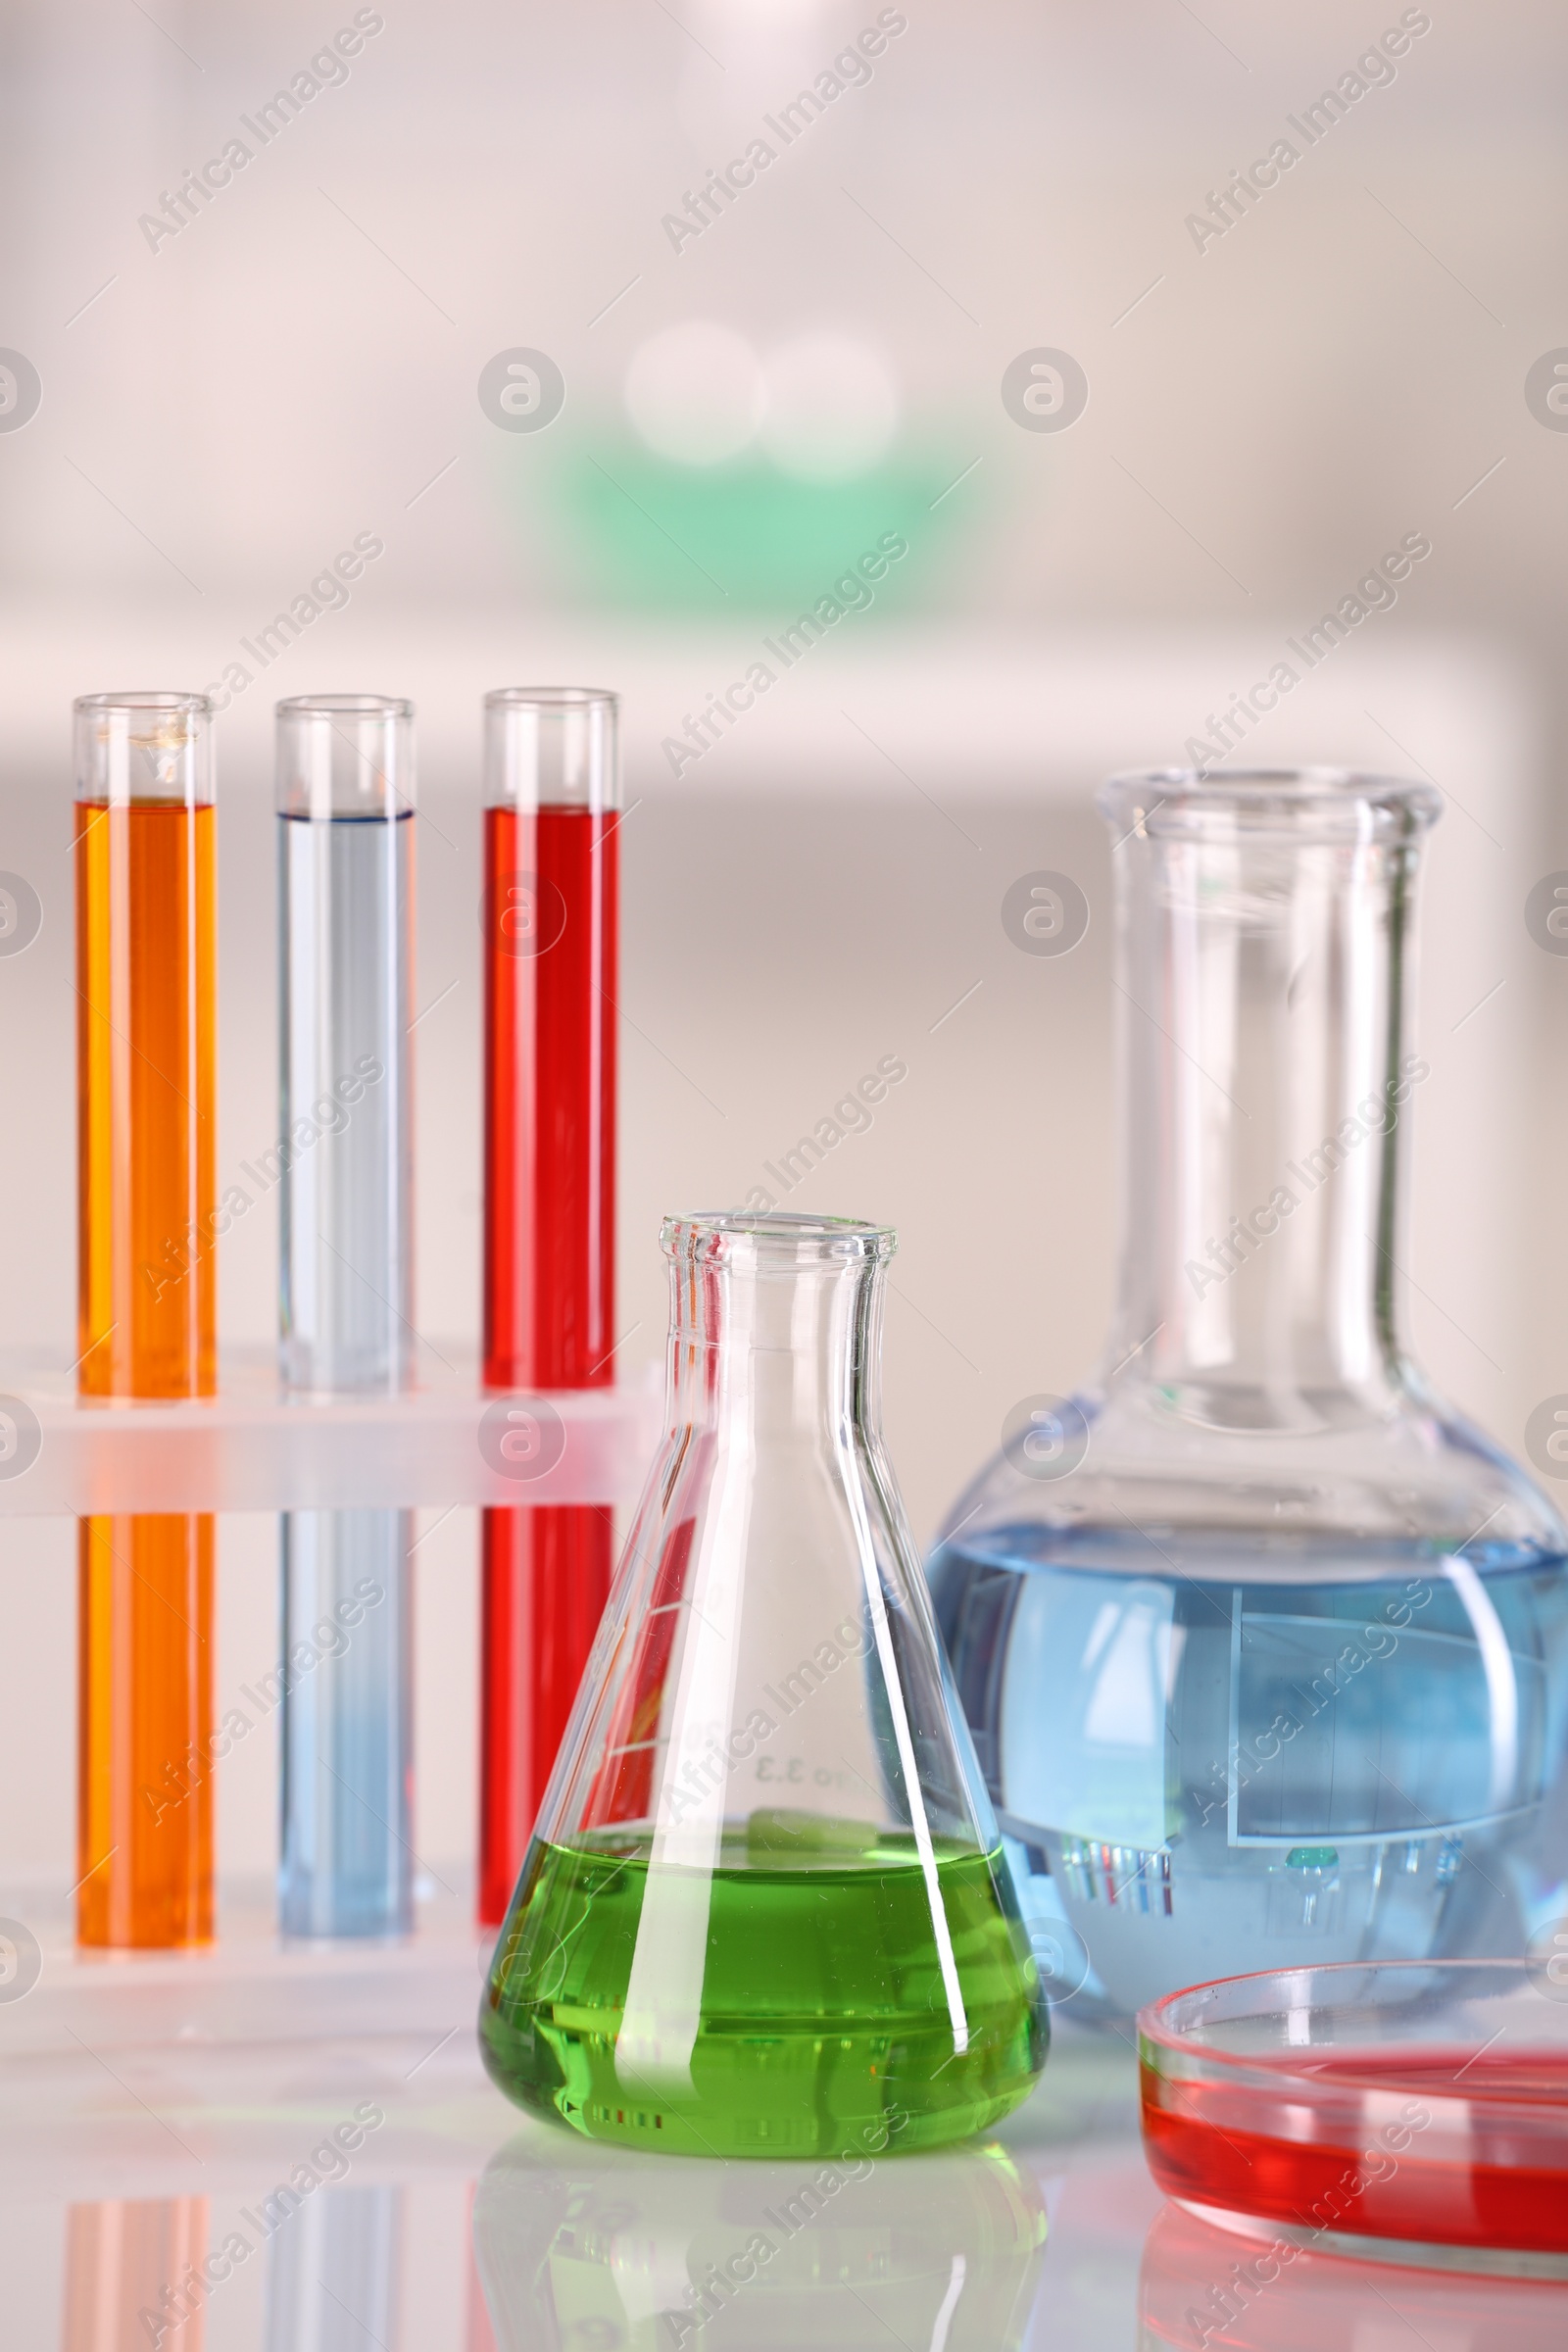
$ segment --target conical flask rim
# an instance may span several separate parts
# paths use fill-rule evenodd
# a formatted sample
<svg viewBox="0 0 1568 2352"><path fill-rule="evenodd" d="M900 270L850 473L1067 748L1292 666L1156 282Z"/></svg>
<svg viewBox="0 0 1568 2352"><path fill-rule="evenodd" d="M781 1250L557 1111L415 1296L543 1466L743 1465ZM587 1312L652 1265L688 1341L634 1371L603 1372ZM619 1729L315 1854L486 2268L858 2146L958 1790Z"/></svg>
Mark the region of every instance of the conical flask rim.
<svg viewBox="0 0 1568 2352"><path fill-rule="evenodd" d="M881 1263L897 1250L896 1230L858 1219L793 1212L749 1212L718 1209L666 1215L661 1229L661 1247L667 1258L759 1258L786 1264Z"/></svg>

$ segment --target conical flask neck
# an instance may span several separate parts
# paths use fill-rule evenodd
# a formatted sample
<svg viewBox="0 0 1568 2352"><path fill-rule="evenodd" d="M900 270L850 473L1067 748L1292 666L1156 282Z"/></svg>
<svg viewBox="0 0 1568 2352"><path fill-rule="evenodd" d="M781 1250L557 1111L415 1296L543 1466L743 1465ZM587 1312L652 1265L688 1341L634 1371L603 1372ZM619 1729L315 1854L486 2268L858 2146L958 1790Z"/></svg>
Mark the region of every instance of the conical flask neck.
<svg viewBox="0 0 1568 2352"><path fill-rule="evenodd" d="M1158 778L1108 789L1103 805L1121 837L1116 848L1122 1149L1119 1305L1105 1368L1108 1379L1159 1386L1204 1420L1237 1427L1278 1427L1378 1407L1402 1381L1396 1318L1401 1173L1410 1102L1427 1071L1408 1039L1413 897L1420 837L1437 796L1368 778L1190 780L1161 797Z"/></svg>
<svg viewBox="0 0 1568 2352"><path fill-rule="evenodd" d="M671 1421L706 1430L816 1443L826 1449L843 1448L857 1432L870 1436L878 1428L877 1332L884 1268L875 1257L839 1261L734 1250L708 1258L676 1256L672 1261L668 1391Z"/></svg>

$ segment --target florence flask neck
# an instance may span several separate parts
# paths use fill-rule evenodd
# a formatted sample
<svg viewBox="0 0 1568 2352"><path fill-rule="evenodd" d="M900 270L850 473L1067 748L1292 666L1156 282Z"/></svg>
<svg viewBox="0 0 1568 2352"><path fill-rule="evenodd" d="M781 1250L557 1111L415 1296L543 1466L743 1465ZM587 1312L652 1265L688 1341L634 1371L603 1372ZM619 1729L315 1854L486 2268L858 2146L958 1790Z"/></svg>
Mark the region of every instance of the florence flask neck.
<svg viewBox="0 0 1568 2352"><path fill-rule="evenodd" d="M1328 770L1242 776L1118 778L1101 798L1117 834L1117 969L1122 1148L1120 1281L1104 1383L1152 1388L1183 1416L1227 1429L1302 1429L1391 1410L1405 1382L1397 1300L1402 1176L1411 1108L1427 1070L1410 1041L1414 895L1421 835L1440 806L1430 789Z"/></svg>

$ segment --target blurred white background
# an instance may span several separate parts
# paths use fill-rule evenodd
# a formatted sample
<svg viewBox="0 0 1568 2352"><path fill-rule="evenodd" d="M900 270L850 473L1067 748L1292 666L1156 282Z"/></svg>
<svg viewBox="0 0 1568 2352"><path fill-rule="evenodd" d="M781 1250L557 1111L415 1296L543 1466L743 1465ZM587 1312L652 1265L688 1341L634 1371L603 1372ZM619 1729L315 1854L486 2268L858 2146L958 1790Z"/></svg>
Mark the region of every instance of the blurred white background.
<svg viewBox="0 0 1568 2352"><path fill-rule="evenodd" d="M627 1375L662 1350L661 1212L735 1200L883 1054L909 1073L791 1202L892 1220L903 1234L888 1339L889 1440L923 1542L1023 1394L1067 1388L1094 1364L1114 1273L1108 851L1089 794L1107 767L1171 760L1408 532L1433 552L1250 739L1257 760L1346 760L1431 775L1451 800L1431 851L1418 1034L1434 1072L1417 1104L1409 1330L1435 1377L1515 1448L1532 1405L1568 1384L1568 1263L1553 1211L1568 966L1530 940L1524 897L1568 856L1558 773L1568 441L1526 375L1568 339L1561 133L1568 23L1544 5L1244 7L1239 0L848 8L792 0L609 0L563 11L415 0L377 8L11 0L0 22L0 347L37 371L37 413L0 432L0 867L28 877L45 908L41 936L0 968L5 1352L75 1349L68 706L90 688L220 683L221 1172L276 1132L270 705L311 689L401 691L419 706L419 1321L436 1339L475 1335L478 1268L478 698L486 687L561 676L623 692L626 781L621 1272ZM0 1875L72 1877L74 1530L10 1522L0 1547ZM420 1546L420 1850L436 1869L462 1863L473 1823L475 1533L459 1513ZM674 774L665 743L885 532L909 552L725 737ZM253 1680L275 1643L274 1529L234 1520L221 1530L221 1684ZM999 921L1006 886L1041 866L1071 872L1091 901L1089 937L1060 961L1019 956ZM270 1865L274 1757L252 1740L221 1768L220 1851L230 1873ZM220 1314L228 1343L271 1333L276 1234L259 1215L224 1243ZM1067 430L1024 430L1001 394L1009 364L1039 348L1072 355L1090 397ZM542 430L504 427L480 403L482 371L519 349L554 361L565 401ZM786 146L772 121L880 16L905 26ZM1299 160L1201 251L1188 219L1283 136ZM663 223L760 135L775 160L694 236ZM140 224L237 136L251 158L171 235ZM359 532L382 543L344 606L309 617L310 584ZM1368 84L1313 145L1288 124L1348 74ZM1375 85L1354 65L1400 19L1429 19ZM301 75L323 82L263 141L245 124ZM308 64L360 23L347 72Z"/></svg>

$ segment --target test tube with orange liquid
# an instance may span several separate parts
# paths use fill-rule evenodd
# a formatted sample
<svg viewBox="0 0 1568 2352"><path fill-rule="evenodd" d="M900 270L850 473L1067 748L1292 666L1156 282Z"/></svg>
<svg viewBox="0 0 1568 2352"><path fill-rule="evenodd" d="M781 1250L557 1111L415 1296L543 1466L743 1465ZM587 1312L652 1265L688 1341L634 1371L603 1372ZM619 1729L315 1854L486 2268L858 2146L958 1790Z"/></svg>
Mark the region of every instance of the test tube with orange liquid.
<svg viewBox="0 0 1568 2352"><path fill-rule="evenodd" d="M198 695L148 692L83 697L75 703L75 856L79 1226L78 1390L83 1398L125 1399L205 1396L215 1393L215 867L211 702ZM213 1520L208 1514L110 1514L78 1522L78 1940L91 1946L167 1947L206 1942L213 1933Z"/></svg>

